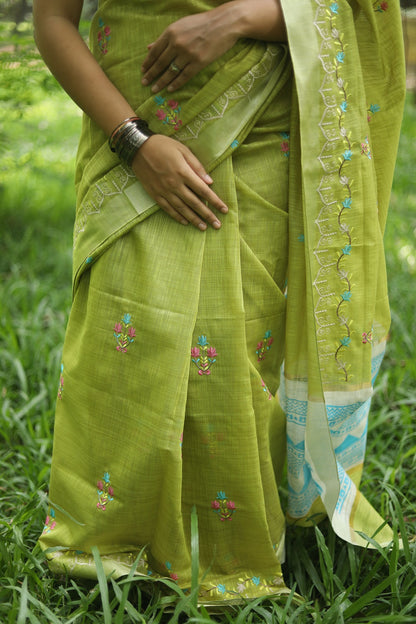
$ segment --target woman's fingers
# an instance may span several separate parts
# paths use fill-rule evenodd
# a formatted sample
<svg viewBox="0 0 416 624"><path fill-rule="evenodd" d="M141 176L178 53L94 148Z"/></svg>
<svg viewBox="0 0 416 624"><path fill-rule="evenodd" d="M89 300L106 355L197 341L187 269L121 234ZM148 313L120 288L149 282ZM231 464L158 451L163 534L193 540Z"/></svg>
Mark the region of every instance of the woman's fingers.
<svg viewBox="0 0 416 624"><path fill-rule="evenodd" d="M228 212L228 207L208 185L212 183L212 178L208 175L200 162L192 152L186 149L183 153L185 159L195 177L191 175L186 185L193 190L196 194L215 208L219 210L224 214Z"/></svg>
<svg viewBox="0 0 416 624"><path fill-rule="evenodd" d="M184 217L176 210L172 206L166 198L162 197L158 197L158 205L171 217L175 220L183 225L188 225L189 221Z"/></svg>
<svg viewBox="0 0 416 624"><path fill-rule="evenodd" d="M169 43L166 33L162 33L162 34L155 42L151 43L148 47L148 53L142 65L141 69L144 74L155 64L162 54L166 49L168 47Z"/></svg>
<svg viewBox="0 0 416 624"><path fill-rule="evenodd" d="M169 92L171 92L181 87L195 75L199 72L197 67L189 63L185 60L181 60L179 57L171 62L163 74L157 78L156 82L152 87L152 92L156 93L162 90L166 87ZM148 84L153 80L149 79Z"/></svg>
<svg viewBox="0 0 416 624"><path fill-rule="evenodd" d="M203 201L192 192L189 188L185 188L178 202L174 199L171 201L177 210L184 209L180 211L192 224L202 229L206 229L206 224L205 222L209 223L214 229L218 229L221 227L221 223L218 218ZM201 223L205 226L204 228L201 227Z"/></svg>

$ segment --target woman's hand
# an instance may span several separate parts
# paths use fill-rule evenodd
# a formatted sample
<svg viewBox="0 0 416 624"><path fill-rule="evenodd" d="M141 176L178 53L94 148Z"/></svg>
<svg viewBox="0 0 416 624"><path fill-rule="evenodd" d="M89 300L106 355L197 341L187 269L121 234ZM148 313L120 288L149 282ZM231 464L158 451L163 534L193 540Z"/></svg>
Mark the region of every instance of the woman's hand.
<svg viewBox="0 0 416 624"><path fill-rule="evenodd" d="M149 52L142 66L143 77L142 84L147 85L157 79L157 83L153 84L152 91L155 93L168 86L168 91L173 91L179 88L209 64L220 57L234 45L238 37L232 28L227 28L227 24L221 18L222 12L213 9L204 13L190 15L180 19L167 27L157 40L148 46Z"/></svg>
<svg viewBox="0 0 416 624"><path fill-rule="evenodd" d="M213 212L208 208L207 203L224 214L229 211L224 203L208 186L213 182L198 160L188 148L174 139L157 134L150 137L138 151L134 159L132 167L135 174L149 194L165 212L177 221L185 225L189 223L204 231L207 227L206 221L215 229L221 228L221 223Z"/></svg>
<svg viewBox="0 0 416 624"><path fill-rule="evenodd" d="M184 17L169 25L156 41L148 45L149 52L141 68L143 73L142 84L148 85L156 80L151 90L155 93L166 87L171 92L181 87L201 70L227 52L241 37L245 37L267 41L285 41L287 37L280 0L231 0L209 11Z"/></svg>

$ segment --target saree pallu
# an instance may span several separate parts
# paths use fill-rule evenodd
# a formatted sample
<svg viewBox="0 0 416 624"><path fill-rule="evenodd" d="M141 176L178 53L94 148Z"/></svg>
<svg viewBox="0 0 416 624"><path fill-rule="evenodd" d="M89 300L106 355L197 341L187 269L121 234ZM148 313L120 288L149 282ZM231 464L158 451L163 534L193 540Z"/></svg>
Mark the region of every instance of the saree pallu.
<svg viewBox="0 0 416 624"><path fill-rule="evenodd" d="M371 380L381 360L388 320L382 237L400 121L402 101L401 75L391 75L391 57L373 55L390 36L389 54L401 64L399 13L392 6L388 18L371 3L283 2L291 55L286 45L243 40L173 95L156 95L140 85L139 69L147 46L170 23L186 14L207 10L221 3L208 0L172 2L150 2L101 2L91 28L91 49L104 70L154 131L173 136L191 148L214 179L213 189L230 206L220 231L184 228L159 210L129 169L119 164L108 148L104 134L85 117L78 156L77 175L78 203L74 234L74 298L65 341L58 394L50 490L51 506L40 541L53 571L88 577L97 576L91 547L98 546L106 574L121 576L135 566L136 575L169 578L185 590L191 586L191 509L196 508L199 526L201 583L199 599L204 605L287 592L280 572L284 549L284 518L277 495L286 454L285 415L286 410L290 519L308 523L327 512L338 535L360 544L359 530L372 535L384 522L357 491L364 453ZM276 397L283 356L285 361L280 400ZM384 527L377 538L389 542L391 529ZM361 46L362 34L372 33L371 44Z"/></svg>

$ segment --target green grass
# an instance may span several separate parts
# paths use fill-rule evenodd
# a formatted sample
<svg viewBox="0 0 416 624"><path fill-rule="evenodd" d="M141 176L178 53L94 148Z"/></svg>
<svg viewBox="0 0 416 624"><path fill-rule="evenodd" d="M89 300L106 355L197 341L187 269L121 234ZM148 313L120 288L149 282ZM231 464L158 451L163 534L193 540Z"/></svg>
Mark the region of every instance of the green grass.
<svg viewBox="0 0 416 624"><path fill-rule="evenodd" d="M217 617L196 609L193 601L168 580L165 588L178 593L178 603L167 613L171 599L150 581L140 584L132 578L107 582L101 570L97 583L51 577L36 542L47 510L46 494L52 445L53 412L64 331L70 304L71 234L74 210L73 159L81 119L75 106L59 91L40 65L24 62L14 76L13 94L25 104L0 106L0 215L1 219L0 278L0 385L1 403L0 430L0 624L46 623L105 624L181 622L272 623L414 623L416 619L416 550L405 537L415 535L416 437L413 426L416 412L416 361L414 350L416 291L413 287L416 275L416 193L414 187L414 164L416 160L416 108L408 98L386 239L393 320L388 353L379 377L369 431L367 459L362 488L372 503L388 517L397 535L391 550L354 548L338 539L326 522L311 530L288 529L285 581L306 599L301 603L292 596L277 603L258 600ZM0 74L0 90L12 80L6 68ZM13 63L20 57L10 51L7 62ZM399 550L397 533L404 535L403 549ZM28 42L27 54L30 62L35 60ZM194 556L194 574L198 563Z"/></svg>

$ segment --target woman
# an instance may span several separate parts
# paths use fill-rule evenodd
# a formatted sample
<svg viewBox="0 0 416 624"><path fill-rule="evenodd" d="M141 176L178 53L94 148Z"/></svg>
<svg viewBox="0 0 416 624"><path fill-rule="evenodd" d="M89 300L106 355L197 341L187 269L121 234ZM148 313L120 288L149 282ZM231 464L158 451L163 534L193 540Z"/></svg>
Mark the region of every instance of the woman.
<svg viewBox="0 0 416 624"><path fill-rule="evenodd" d="M77 33L82 0L35 0L36 41L48 65L85 114L77 164L78 207L74 232L74 299L65 342L58 396L50 493L51 507L41 539L53 570L92 578L96 573L91 547L98 546L106 573L126 575L141 551L137 574L173 578L182 589L191 586L190 517L195 506L199 525L201 580L199 600L206 605L286 592L281 571L285 523L278 495L288 435L289 519L307 525L328 514L337 534L355 544L367 543L356 531L377 535L380 544L390 541L391 530L358 492L372 382L381 361L389 322L382 240L403 104L403 65L399 7L365 0L338 3L321 0L231 0L146 0L102 0L91 26L90 53ZM286 364L279 404L276 395L283 356Z"/></svg>

